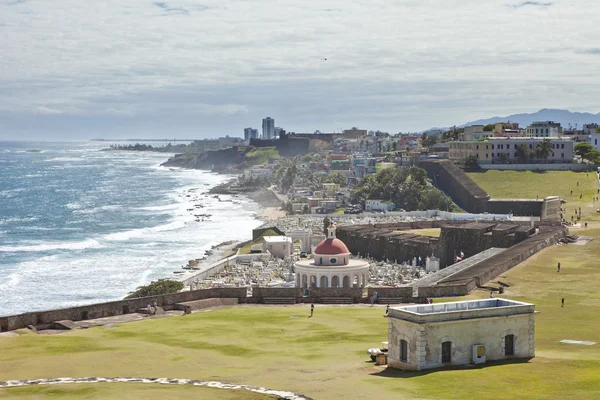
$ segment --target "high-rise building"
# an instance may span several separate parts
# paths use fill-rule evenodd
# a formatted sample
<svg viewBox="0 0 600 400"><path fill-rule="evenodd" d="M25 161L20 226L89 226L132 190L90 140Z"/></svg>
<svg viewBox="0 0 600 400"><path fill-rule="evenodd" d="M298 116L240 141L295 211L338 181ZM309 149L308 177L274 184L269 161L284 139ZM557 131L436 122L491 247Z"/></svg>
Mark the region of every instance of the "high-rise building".
<svg viewBox="0 0 600 400"><path fill-rule="evenodd" d="M249 127L244 129L244 139L245 141L249 141L250 139L254 139L258 138L258 130Z"/></svg>
<svg viewBox="0 0 600 400"><path fill-rule="evenodd" d="M262 138L265 139L270 139L274 137L274 131L275 127L274 123L274 119L270 117L267 117L262 120Z"/></svg>

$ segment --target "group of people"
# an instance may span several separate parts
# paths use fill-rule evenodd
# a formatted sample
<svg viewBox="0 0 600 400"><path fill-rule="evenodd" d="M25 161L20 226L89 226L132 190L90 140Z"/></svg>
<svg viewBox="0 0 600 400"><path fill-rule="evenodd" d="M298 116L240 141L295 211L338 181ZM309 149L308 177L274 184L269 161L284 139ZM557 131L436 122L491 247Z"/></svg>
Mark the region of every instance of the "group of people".
<svg viewBox="0 0 600 400"><path fill-rule="evenodd" d="M146 308L147 314L146 316L155 315L156 315L157 310L158 306L157 301L155 300L152 307L150 303L148 303Z"/></svg>

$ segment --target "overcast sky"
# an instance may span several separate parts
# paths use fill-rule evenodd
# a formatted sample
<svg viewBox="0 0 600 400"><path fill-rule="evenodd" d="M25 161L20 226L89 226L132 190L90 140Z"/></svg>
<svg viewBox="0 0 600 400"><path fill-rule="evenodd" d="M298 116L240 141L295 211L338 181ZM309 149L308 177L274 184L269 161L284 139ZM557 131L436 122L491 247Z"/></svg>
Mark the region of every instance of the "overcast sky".
<svg viewBox="0 0 600 400"><path fill-rule="evenodd" d="M244 127L260 128L262 117L270 116L284 129L297 132L336 131L353 126L397 132L458 124L477 119L547 108L567 108L573 111L600 112L600 0L515 1L511 0L309 0L295 1L225 0L164 0L159 2L136 0L0 0L0 139L85 139L93 137L176 137L201 138L227 134L241 136Z"/></svg>

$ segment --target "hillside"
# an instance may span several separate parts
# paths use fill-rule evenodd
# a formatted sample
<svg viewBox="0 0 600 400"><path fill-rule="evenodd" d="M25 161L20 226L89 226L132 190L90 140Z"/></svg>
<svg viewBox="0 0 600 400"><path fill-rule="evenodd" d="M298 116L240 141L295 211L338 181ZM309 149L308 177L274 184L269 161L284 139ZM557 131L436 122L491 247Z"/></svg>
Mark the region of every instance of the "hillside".
<svg viewBox="0 0 600 400"><path fill-rule="evenodd" d="M567 110L551 109L544 108L534 113L525 113L509 115L504 117L494 117L486 119L481 119L465 123L460 127L474 125L484 125L501 122L506 122L508 121L518 123L521 127L525 127L535 121L551 121L560 122L563 127L568 128L570 124L574 129L576 125L579 129L583 124L592 123L600 123L600 113L596 114L576 112L571 112Z"/></svg>

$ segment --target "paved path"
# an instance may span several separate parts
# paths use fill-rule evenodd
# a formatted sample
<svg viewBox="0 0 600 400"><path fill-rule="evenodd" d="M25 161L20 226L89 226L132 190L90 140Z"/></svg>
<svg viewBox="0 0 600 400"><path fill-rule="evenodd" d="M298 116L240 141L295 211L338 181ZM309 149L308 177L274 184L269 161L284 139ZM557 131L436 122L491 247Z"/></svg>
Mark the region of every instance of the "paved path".
<svg viewBox="0 0 600 400"><path fill-rule="evenodd" d="M56 378L28 380L10 380L4 382L0 381L0 388L6 388L39 385L70 384L87 383L149 383L173 385L183 385L202 386L221 389L238 390L246 390L258 393L274 396L280 399L291 400L311 400L310 398L293 392L275 390L259 387L244 385L229 384L215 381L203 381L187 379L167 378L147 378L119 377L115 378L97 377L86 377L84 378Z"/></svg>

